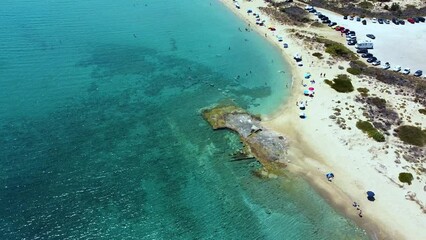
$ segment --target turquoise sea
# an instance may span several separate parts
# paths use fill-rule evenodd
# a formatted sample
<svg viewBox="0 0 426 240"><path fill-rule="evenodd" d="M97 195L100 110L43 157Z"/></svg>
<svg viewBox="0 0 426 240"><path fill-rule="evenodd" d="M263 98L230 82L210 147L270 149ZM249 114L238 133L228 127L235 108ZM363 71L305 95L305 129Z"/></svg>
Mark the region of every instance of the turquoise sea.
<svg viewBox="0 0 426 240"><path fill-rule="evenodd" d="M245 31L245 25L217 1L187 0L174 1L164 0L1 0L0 6L0 239L366 239L365 234L350 221L339 215L302 180L296 177L267 180L256 178L252 172L259 167L258 163L248 161L232 162L230 155L240 147L238 136L227 131L212 131L199 112L201 108L220 102L234 102L254 113L271 114L286 98L291 75L286 64L277 50L256 33Z"/></svg>

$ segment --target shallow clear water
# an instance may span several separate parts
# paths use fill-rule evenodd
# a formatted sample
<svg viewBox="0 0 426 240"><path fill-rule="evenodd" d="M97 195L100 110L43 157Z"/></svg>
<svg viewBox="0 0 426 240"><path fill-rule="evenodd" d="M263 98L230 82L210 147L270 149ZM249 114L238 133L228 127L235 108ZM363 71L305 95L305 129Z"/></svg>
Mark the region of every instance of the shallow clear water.
<svg viewBox="0 0 426 240"><path fill-rule="evenodd" d="M189 0L175 1L108 0L70 1L2 0L0 4L0 107L0 239L99 239L361 239L366 237L352 223L336 213L304 182L298 178L262 180L253 176L252 171L260 167L254 162L231 162L229 155L240 147L238 137L227 131L213 132L199 114L201 108L220 102L233 102L256 113L269 114L285 99L290 78L288 68L276 49L255 33L244 31L245 25L217 2Z"/></svg>

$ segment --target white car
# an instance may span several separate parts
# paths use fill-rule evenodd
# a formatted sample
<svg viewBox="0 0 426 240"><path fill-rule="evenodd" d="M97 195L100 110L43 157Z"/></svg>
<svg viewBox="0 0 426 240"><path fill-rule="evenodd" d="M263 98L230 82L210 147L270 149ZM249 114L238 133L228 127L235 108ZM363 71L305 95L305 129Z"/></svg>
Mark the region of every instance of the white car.
<svg viewBox="0 0 426 240"><path fill-rule="evenodd" d="M410 68L404 68L404 70L402 72L403 74L408 75L410 72Z"/></svg>
<svg viewBox="0 0 426 240"><path fill-rule="evenodd" d="M402 69L401 68L400 66L395 66L393 69L393 71L398 72Z"/></svg>
<svg viewBox="0 0 426 240"><path fill-rule="evenodd" d="M390 65L387 61L383 66L382 64L382 69L386 70L390 68Z"/></svg>
<svg viewBox="0 0 426 240"><path fill-rule="evenodd" d="M372 23L376 23L377 21L376 17L375 19L374 17L372 20Z"/></svg>
<svg viewBox="0 0 426 240"><path fill-rule="evenodd" d="M381 62L382 61L378 60L374 62L373 61L372 65L377 66L381 64Z"/></svg>

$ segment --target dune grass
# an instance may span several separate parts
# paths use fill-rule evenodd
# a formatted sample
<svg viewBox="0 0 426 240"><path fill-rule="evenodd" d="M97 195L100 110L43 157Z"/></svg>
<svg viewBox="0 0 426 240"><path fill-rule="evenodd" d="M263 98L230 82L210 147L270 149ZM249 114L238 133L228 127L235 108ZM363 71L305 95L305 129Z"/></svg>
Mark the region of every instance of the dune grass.
<svg viewBox="0 0 426 240"><path fill-rule="evenodd" d="M345 74L341 74L331 81L326 79L325 82L325 83L329 85L338 92L345 93L351 92L354 91L354 88L351 82L351 79Z"/></svg>
<svg viewBox="0 0 426 240"><path fill-rule="evenodd" d="M379 132L370 122L366 121L359 121L356 123L356 127L361 130L376 141L379 142L384 142L385 140L385 139L384 135Z"/></svg>
<svg viewBox="0 0 426 240"><path fill-rule="evenodd" d="M421 147L425 145L426 143L426 130L423 130L418 127L406 125L398 127L396 130L401 141L408 144L417 146Z"/></svg>
<svg viewBox="0 0 426 240"><path fill-rule="evenodd" d="M414 178L412 174L407 172L401 172L399 175L398 179L402 182L404 183L408 183L408 185L411 185L412 180L414 180Z"/></svg>
<svg viewBox="0 0 426 240"><path fill-rule="evenodd" d="M360 96L367 97L368 95L369 89L365 88L357 88L357 91L362 95Z"/></svg>

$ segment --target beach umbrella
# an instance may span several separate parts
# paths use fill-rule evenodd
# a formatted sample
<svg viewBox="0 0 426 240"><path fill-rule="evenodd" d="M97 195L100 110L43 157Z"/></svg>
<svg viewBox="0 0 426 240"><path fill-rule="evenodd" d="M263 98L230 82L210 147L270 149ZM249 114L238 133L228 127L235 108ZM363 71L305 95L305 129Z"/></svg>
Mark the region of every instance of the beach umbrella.
<svg viewBox="0 0 426 240"><path fill-rule="evenodd" d="M308 91L308 95L313 95L313 91Z"/></svg>
<svg viewBox="0 0 426 240"><path fill-rule="evenodd" d="M310 78L311 74L309 73L305 73L304 76L306 79Z"/></svg>
<svg viewBox="0 0 426 240"><path fill-rule="evenodd" d="M304 92L304 95L309 95L309 90L304 90L303 94Z"/></svg>
<svg viewBox="0 0 426 240"><path fill-rule="evenodd" d="M374 198L375 194L375 193L371 191L367 191L367 199L370 201L375 201L375 196Z"/></svg>
<svg viewBox="0 0 426 240"><path fill-rule="evenodd" d="M300 112L299 115L299 117L303 119L307 117L306 116L304 112Z"/></svg>
<svg viewBox="0 0 426 240"><path fill-rule="evenodd" d="M370 197L374 197L375 195L375 193L371 191L367 191L367 196Z"/></svg>
<svg viewBox="0 0 426 240"><path fill-rule="evenodd" d="M310 90L308 91L312 91L316 90L312 87L307 88Z"/></svg>

